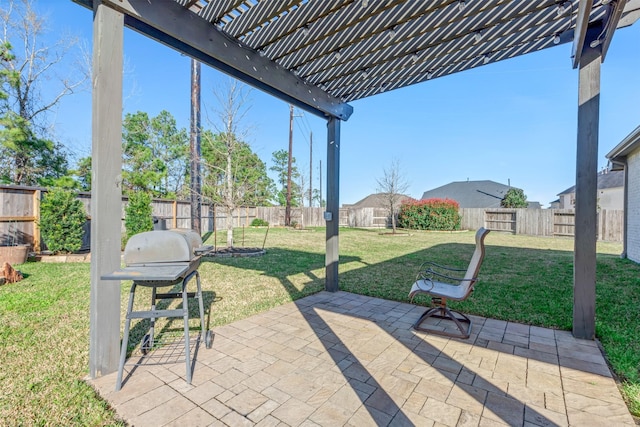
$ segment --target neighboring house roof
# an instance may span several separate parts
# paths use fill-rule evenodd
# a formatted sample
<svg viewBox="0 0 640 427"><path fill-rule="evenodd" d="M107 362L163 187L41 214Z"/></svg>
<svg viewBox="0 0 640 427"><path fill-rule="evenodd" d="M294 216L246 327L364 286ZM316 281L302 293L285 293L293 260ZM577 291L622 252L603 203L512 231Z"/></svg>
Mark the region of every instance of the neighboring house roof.
<svg viewBox="0 0 640 427"><path fill-rule="evenodd" d="M542 207L542 206L539 202L533 201L535 202L527 202L528 204L527 208L530 209L541 209Z"/></svg>
<svg viewBox="0 0 640 427"><path fill-rule="evenodd" d="M388 208L388 193L376 193L372 194L353 204L343 204L343 207L356 208ZM406 200L411 200L412 198L406 195L399 195L400 204L401 203Z"/></svg>
<svg viewBox="0 0 640 427"><path fill-rule="evenodd" d="M612 170L616 171L623 170L625 161L627 156L636 149L640 147L640 126L639 126L620 142L614 149L609 152L606 156L610 161L612 165Z"/></svg>
<svg viewBox="0 0 640 427"><path fill-rule="evenodd" d="M618 170L605 170L598 173L597 182L597 189L601 190L613 188L619 188L624 186L624 171ZM575 185L558 194L558 195L571 194L575 193Z"/></svg>
<svg viewBox="0 0 640 427"><path fill-rule="evenodd" d="M481 181L469 181L453 182L437 188L424 192L422 199L441 198L445 198L454 200L458 202L461 208L498 208L507 191L513 187L488 180Z"/></svg>

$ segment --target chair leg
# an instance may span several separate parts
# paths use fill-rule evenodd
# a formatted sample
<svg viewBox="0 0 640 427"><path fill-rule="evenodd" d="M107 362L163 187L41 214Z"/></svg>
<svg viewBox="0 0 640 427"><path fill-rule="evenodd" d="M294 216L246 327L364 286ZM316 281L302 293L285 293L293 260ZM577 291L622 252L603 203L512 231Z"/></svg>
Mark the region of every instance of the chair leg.
<svg viewBox="0 0 640 427"><path fill-rule="evenodd" d="M469 338L472 326L471 320L465 315L459 312L450 310L446 305L441 302L434 299L440 305L426 310L414 324L413 327L416 330L449 337L465 339ZM453 321L460 332L459 334L423 327L420 325L430 317Z"/></svg>

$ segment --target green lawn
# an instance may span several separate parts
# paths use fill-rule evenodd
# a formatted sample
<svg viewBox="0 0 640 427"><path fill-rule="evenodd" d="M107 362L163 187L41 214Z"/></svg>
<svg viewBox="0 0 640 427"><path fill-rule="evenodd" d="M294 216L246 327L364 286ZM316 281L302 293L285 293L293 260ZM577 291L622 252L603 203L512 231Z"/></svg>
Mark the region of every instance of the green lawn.
<svg viewBox="0 0 640 427"><path fill-rule="evenodd" d="M89 264L28 263L18 267L27 276L23 282L0 286L0 425L120 425L115 415L83 380L88 370ZM487 252L476 291L470 299L455 306L465 312L548 327L570 329L572 316L572 240L490 233L486 238ZM266 242L267 255L256 258L218 258L204 261L200 267L210 326L225 324L322 290L324 286L324 229L297 231L277 228L269 230ZM426 260L465 267L473 249L473 232L435 233L420 232L399 236L380 235L376 230L342 229L340 237L340 285L342 290L405 302L419 265ZM597 334L615 371L623 381L623 389L633 412L640 415L640 343L637 338L640 334L640 265L619 258L621 244L598 243ZM245 246L262 246L267 229L244 229ZM130 342L135 346L144 332L144 328L134 326ZM122 310L126 302L128 285L122 285ZM172 330L173 323L168 321L157 330ZM143 308L147 299L141 294L137 299ZM237 230L236 241L241 243L242 231Z"/></svg>

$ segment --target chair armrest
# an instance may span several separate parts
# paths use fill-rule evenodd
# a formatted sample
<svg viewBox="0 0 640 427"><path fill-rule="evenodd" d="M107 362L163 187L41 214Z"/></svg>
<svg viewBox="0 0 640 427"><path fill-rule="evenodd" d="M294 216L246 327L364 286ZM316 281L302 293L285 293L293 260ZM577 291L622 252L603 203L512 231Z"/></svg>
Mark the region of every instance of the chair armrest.
<svg viewBox="0 0 640 427"><path fill-rule="evenodd" d="M466 271L466 269L459 269L441 265L436 263L427 261L422 264L421 265L419 269L420 270L422 270L434 267L436 268L445 270L450 271L457 271L459 272Z"/></svg>
<svg viewBox="0 0 640 427"><path fill-rule="evenodd" d="M468 279L459 277L455 277L440 273L429 268L429 269L419 272L417 276L417 280L421 279L431 281L435 281L433 280L439 278L446 279L452 281L458 282L467 281L472 281L476 280L476 277Z"/></svg>
<svg viewBox="0 0 640 427"><path fill-rule="evenodd" d="M460 269L444 266L431 262L426 262L421 265L421 268L417 275L417 280L423 279L429 281L443 281L458 282L474 281L477 278L466 279L459 274L455 274L467 271L464 269Z"/></svg>

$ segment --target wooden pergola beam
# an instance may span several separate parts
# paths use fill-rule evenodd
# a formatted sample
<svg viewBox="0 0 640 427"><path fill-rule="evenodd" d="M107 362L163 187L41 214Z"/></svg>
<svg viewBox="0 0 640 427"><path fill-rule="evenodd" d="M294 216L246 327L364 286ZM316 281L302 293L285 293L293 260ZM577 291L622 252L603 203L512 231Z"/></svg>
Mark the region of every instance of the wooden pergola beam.
<svg viewBox="0 0 640 427"><path fill-rule="evenodd" d="M329 116L347 120L353 112L352 107L317 87L309 84L284 68L226 35L209 22L174 1L160 0L101 0L103 4L124 14L126 26L232 76L237 79L277 97L282 100L323 118ZM90 8L97 0L73 0L80 4Z"/></svg>
<svg viewBox="0 0 640 427"><path fill-rule="evenodd" d="M578 11L576 19L576 26L574 32L574 39L572 48L573 68L577 68L580 63L580 61L584 46L586 34L589 22L589 18L592 8L592 0L580 0L578 7Z"/></svg>
<svg viewBox="0 0 640 427"><path fill-rule="evenodd" d="M613 10L611 10L607 23L604 38L601 43L602 47L602 61L604 61L609 47L625 7L627 0L616 0L615 2L611 1L610 5L612 5Z"/></svg>
<svg viewBox="0 0 640 427"><path fill-rule="evenodd" d="M604 20L601 32L594 38L590 39L589 43L596 41L594 47L600 46L601 56L601 61L604 61L608 49L624 11L627 0L615 0L608 3L609 10ZM576 26L574 32L574 39L572 48L573 68L577 68L582 63L581 58L586 49L592 46L585 46L585 40L589 26L589 19L592 8L592 0L580 0L576 21Z"/></svg>

